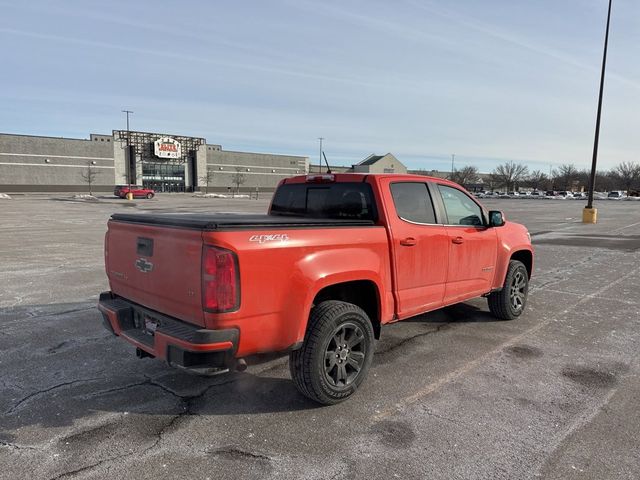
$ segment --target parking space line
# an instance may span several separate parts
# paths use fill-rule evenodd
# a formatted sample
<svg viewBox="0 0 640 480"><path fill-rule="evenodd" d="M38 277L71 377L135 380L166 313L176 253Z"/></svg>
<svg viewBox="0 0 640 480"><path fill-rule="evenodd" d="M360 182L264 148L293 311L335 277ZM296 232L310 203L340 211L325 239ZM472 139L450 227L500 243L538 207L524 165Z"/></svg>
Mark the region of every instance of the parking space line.
<svg viewBox="0 0 640 480"><path fill-rule="evenodd" d="M493 356L497 354L506 348L516 344L526 337L535 333L557 319L556 315L546 320L500 344L486 353L455 370L445 375L436 381L427 385L416 392L406 397L389 408L374 415L372 418L374 422L378 422L398 413L403 409L413 404L434 392L445 385L461 377L465 374L484 364ZM620 283L640 272L640 267L635 269L611 283L583 297L570 307L564 310L560 315L564 315L576 309L577 307L609 290Z"/></svg>
<svg viewBox="0 0 640 480"><path fill-rule="evenodd" d="M637 222L623 227L621 227L612 231L612 233L617 233L626 229L629 228L639 225L640 225L640 222Z"/></svg>

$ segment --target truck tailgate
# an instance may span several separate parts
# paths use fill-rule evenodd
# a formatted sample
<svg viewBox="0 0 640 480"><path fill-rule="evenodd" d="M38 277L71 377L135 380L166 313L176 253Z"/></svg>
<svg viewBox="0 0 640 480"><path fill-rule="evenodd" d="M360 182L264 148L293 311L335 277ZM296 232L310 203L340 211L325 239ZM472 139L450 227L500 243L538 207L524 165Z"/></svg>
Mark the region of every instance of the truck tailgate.
<svg viewBox="0 0 640 480"><path fill-rule="evenodd" d="M105 265L112 292L129 300L165 314L204 327L201 286L202 233L199 229L174 228L165 226L128 223L110 220L105 245Z"/></svg>

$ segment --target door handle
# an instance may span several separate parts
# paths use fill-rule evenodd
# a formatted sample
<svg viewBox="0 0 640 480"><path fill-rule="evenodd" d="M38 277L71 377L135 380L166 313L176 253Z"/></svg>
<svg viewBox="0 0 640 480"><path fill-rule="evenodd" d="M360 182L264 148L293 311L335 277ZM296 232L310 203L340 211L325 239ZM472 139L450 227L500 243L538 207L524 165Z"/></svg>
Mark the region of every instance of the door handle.
<svg viewBox="0 0 640 480"><path fill-rule="evenodd" d="M414 246L417 244L417 240L415 238L411 237L407 237L407 238L400 240L400 245L405 246Z"/></svg>
<svg viewBox="0 0 640 480"><path fill-rule="evenodd" d="M463 237L458 236L458 237L453 238L452 241L455 244L462 244L464 241Z"/></svg>

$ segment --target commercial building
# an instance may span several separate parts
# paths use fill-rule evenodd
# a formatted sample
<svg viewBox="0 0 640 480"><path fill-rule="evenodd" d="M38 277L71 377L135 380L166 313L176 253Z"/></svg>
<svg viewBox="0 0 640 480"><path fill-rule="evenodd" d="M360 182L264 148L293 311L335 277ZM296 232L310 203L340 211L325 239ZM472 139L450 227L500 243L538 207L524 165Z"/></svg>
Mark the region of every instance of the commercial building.
<svg viewBox="0 0 640 480"><path fill-rule="evenodd" d="M332 173L370 173L374 174L383 173L390 173L405 174L408 172L407 167L392 154L388 153L384 155L371 154L360 162L349 167L348 166L330 165L329 168ZM310 171L314 173L319 172L324 172L326 169L325 165L317 164L310 166Z"/></svg>
<svg viewBox="0 0 640 480"><path fill-rule="evenodd" d="M378 155L372 154L356 165L353 165L351 171L355 173L388 173L407 174L407 167L401 162L391 153L388 153L384 155Z"/></svg>
<svg viewBox="0 0 640 480"><path fill-rule="evenodd" d="M112 192L115 185L131 184L152 188L159 192L178 192L203 190L224 191L231 189L242 191L272 190L282 178L307 173L309 169L309 157L272 154L226 151L219 144L208 144L204 138L158 133L114 130L111 135L91 134L88 139L77 139L7 134L0 134L0 192L85 192L88 188L88 176L92 176L92 190L98 192Z"/></svg>

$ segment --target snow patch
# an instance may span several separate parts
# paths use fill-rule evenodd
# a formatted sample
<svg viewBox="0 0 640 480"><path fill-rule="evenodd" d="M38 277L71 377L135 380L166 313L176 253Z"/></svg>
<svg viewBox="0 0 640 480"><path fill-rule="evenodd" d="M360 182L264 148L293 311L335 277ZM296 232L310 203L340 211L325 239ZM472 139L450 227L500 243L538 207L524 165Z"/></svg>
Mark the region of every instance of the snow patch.
<svg viewBox="0 0 640 480"><path fill-rule="evenodd" d="M77 200L81 200L98 201L98 198L95 196L87 194L74 194L72 198Z"/></svg>
<svg viewBox="0 0 640 480"><path fill-rule="evenodd" d="M201 198L250 198L249 195L241 194L231 195L214 193L211 193L207 194L199 194L193 195L194 197Z"/></svg>
<svg viewBox="0 0 640 480"><path fill-rule="evenodd" d="M0 199L12 199L8 194L0 193Z"/></svg>

